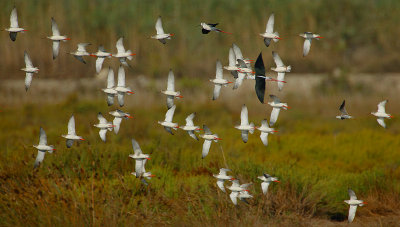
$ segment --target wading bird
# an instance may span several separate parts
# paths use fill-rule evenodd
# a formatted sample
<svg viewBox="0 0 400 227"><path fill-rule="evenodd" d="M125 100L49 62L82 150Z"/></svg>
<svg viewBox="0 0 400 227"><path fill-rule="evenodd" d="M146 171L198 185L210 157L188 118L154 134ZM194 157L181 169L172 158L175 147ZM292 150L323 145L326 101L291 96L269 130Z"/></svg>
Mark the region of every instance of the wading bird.
<svg viewBox="0 0 400 227"><path fill-rule="evenodd" d="M162 90L161 93L165 94L167 97L166 104L167 102L167 108L170 109L174 104L174 98L183 98L179 91L175 91L174 78L174 73L170 70L168 75L167 90Z"/></svg>
<svg viewBox="0 0 400 227"><path fill-rule="evenodd" d="M52 24L51 25L52 32L52 36L46 37L51 40L52 40L52 46L53 60L59 55L59 51L60 41L64 41L71 40L71 39L64 35L60 35L60 34L57 23L56 22L52 16L51 20Z"/></svg>
<svg viewBox="0 0 400 227"><path fill-rule="evenodd" d="M17 11L15 7L14 7L11 13L10 18L10 27L4 30L9 32L10 39L13 41L15 41L18 33L20 32L22 33L29 30L27 30L23 28L19 28L18 21Z"/></svg>
<svg viewBox="0 0 400 227"><path fill-rule="evenodd" d="M258 180L259 179L263 181L261 184L262 191L264 195L266 195L268 190L268 188L271 182L276 182L280 183L280 182L277 177L272 177L271 175L264 173L263 176L258 176Z"/></svg>
<svg viewBox="0 0 400 227"><path fill-rule="evenodd" d="M356 195L354 191L352 189L348 189L348 193L350 198L349 200L345 200L344 202L350 205L348 217L348 222L351 223L354 219L356 211L358 206L363 206L367 203L362 200L358 200Z"/></svg>
<svg viewBox="0 0 400 227"><path fill-rule="evenodd" d="M159 40L162 44L166 44L166 40L171 38L174 34L168 33L168 34L164 32L162 24L161 16L159 16L156 23L155 27L157 34L155 36L151 36L151 38Z"/></svg>
<svg viewBox="0 0 400 227"><path fill-rule="evenodd" d="M47 145L47 137L45 132L43 128L41 126L40 130L39 143L38 145L33 145L38 151L36 159L34 164L34 168L36 168L41 164L44 159L44 158L46 151L50 153L53 153L51 152L55 151L54 146L50 145Z"/></svg>
<svg viewBox="0 0 400 227"><path fill-rule="evenodd" d="M390 119L393 118L392 115L386 113L385 108L385 106L388 101L389 100L384 100L378 104L378 108L377 112L371 112L371 114L377 117L377 121L382 127L386 128L386 123L385 125L384 119L386 118Z"/></svg>
<svg viewBox="0 0 400 227"><path fill-rule="evenodd" d="M81 136L77 136L76 134L75 127L75 121L74 116L73 114L69 120L68 125L68 131L67 135L62 135L62 137L66 138L66 144L67 148L70 148L73 144L75 140L80 140L84 141L85 139L84 140Z"/></svg>
<svg viewBox="0 0 400 227"><path fill-rule="evenodd" d="M247 143L248 139L248 135L249 131L252 135L254 132L254 128L255 130L254 124L252 121L249 125L248 116L248 110L245 104L242 106L241 113L241 124L237 126L235 126L235 128L241 130L241 136L244 143Z"/></svg>
<svg viewBox="0 0 400 227"><path fill-rule="evenodd" d="M265 33L261 33L260 36L262 36L264 39L264 43L268 48L272 39L274 42L278 42L280 38L278 32L274 32L274 14L271 14L269 18L266 26L266 30Z"/></svg>
<svg viewBox="0 0 400 227"><path fill-rule="evenodd" d="M316 39L318 40L324 37L322 37L318 34L314 34L310 32L305 32L301 34L298 35L305 39L303 46L303 57L305 57L309 53L311 46L312 39Z"/></svg>
<svg viewBox="0 0 400 227"><path fill-rule="evenodd" d="M217 134L213 134L209 128L205 125L203 125L204 134L199 136L204 139L204 141L202 151L202 156L203 160L208 154L211 146L212 141L217 142L219 141L217 140L221 140L223 139L219 138Z"/></svg>
<svg viewBox="0 0 400 227"><path fill-rule="evenodd" d="M26 51L24 53L25 68L22 68L21 70L26 72L25 81L25 89L27 92L30 87L34 73L38 73L39 69L36 67L34 67L30 58Z"/></svg>

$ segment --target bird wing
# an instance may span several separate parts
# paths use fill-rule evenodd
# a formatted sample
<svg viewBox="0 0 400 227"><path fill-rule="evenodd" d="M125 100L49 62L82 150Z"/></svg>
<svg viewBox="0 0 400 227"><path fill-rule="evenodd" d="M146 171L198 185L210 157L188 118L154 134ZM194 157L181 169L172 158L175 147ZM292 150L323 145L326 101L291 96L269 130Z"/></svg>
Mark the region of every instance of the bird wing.
<svg viewBox="0 0 400 227"><path fill-rule="evenodd" d="M10 32L9 35L11 40L14 41L15 41L18 33L16 32Z"/></svg>
<svg viewBox="0 0 400 227"><path fill-rule="evenodd" d="M211 135L212 133L210 129L207 127L209 126L203 125L203 129L205 133L205 135Z"/></svg>
<svg viewBox="0 0 400 227"><path fill-rule="evenodd" d="M168 75L167 90L170 91L175 91L174 80L175 82L174 77L174 72L173 74L172 70L170 70Z"/></svg>
<svg viewBox="0 0 400 227"><path fill-rule="evenodd" d="M226 192L224 186L224 180L218 179L217 182L217 186L224 192Z"/></svg>
<svg viewBox="0 0 400 227"><path fill-rule="evenodd" d="M105 142L106 141L106 137L107 129L100 129L99 131L99 135L101 139L101 140Z"/></svg>
<svg viewBox="0 0 400 227"><path fill-rule="evenodd" d="M39 141L39 145L47 145L47 137L45 132L43 128L40 128L40 134Z"/></svg>
<svg viewBox="0 0 400 227"><path fill-rule="evenodd" d="M208 155L211 145L212 141L210 140L205 140L203 144L202 153L202 158L204 158Z"/></svg>
<svg viewBox="0 0 400 227"><path fill-rule="evenodd" d="M230 198L234 205L237 205L237 198L239 193L237 192L231 192L230 194Z"/></svg>
<svg viewBox="0 0 400 227"><path fill-rule="evenodd" d="M249 131L247 130L241 130L241 136L244 143L247 143L248 139L248 135Z"/></svg>
<svg viewBox="0 0 400 227"><path fill-rule="evenodd" d="M122 118L120 117L115 117L113 121L115 135L116 134L119 132L121 121L122 123Z"/></svg>
<svg viewBox="0 0 400 227"><path fill-rule="evenodd" d="M208 34L210 31L211 30L207 30L203 28L202 29L202 33L204 34Z"/></svg>
<svg viewBox="0 0 400 227"><path fill-rule="evenodd" d="M247 66L245 62L241 59L237 59L237 61L240 67L243 68L247 68Z"/></svg>
<svg viewBox="0 0 400 227"><path fill-rule="evenodd" d="M342 114L347 115L348 115L348 114L345 108L345 100L343 100L342 104L341 104L339 109Z"/></svg>
<svg viewBox="0 0 400 227"><path fill-rule="evenodd" d="M100 111L97 116L98 119L100 124L107 124L108 123L106 119L105 119L101 113Z"/></svg>
<svg viewBox="0 0 400 227"><path fill-rule="evenodd" d="M273 108L272 112L271 110L270 123L271 128L276 122L278 118L280 110L280 108Z"/></svg>
<svg viewBox="0 0 400 227"><path fill-rule="evenodd" d="M267 119L265 119L261 121L261 126L263 127L267 127L268 129L268 123Z"/></svg>
<svg viewBox="0 0 400 227"><path fill-rule="evenodd" d="M281 91L284 85L284 82L281 81L284 81L285 73L286 72L279 72L277 78L278 81L279 79L278 84L279 91L280 89Z"/></svg>
<svg viewBox="0 0 400 227"><path fill-rule="evenodd" d="M10 18L10 27L13 28L18 28L19 26L18 24L17 9L14 7L11 13Z"/></svg>
<svg viewBox="0 0 400 227"><path fill-rule="evenodd" d="M104 57L98 57L96 60L96 72L99 73L101 71L102 65L105 59Z"/></svg>
<svg viewBox="0 0 400 227"><path fill-rule="evenodd" d="M272 100L273 98L273 102L276 104L277 104L281 103L278 97L274 95L269 95Z"/></svg>
<svg viewBox="0 0 400 227"><path fill-rule="evenodd" d="M165 122L172 122L174 114L176 107L176 105L174 105L166 112L165 117Z"/></svg>
<svg viewBox="0 0 400 227"><path fill-rule="evenodd" d="M56 22L53 17L51 18L52 26L51 24L52 28L52 32L53 36L60 36L60 34L57 23Z"/></svg>
<svg viewBox="0 0 400 227"><path fill-rule="evenodd" d="M111 68L110 66L108 70L107 83L107 88L113 88L115 86L114 77L114 72ZM100 59L99 57L98 59Z"/></svg>
<svg viewBox="0 0 400 227"><path fill-rule="evenodd" d="M223 78L223 74L222 65L220 61L218 60L216 64L216 77L217 79L221 79Z"/></svg>
<svg viewBox="0 0 400 227"><path fill-rule="evenodd" d="M118 102L121 107L124 106L124 93L118 92L117 96L118 100Z"/></svg>
<svg viewBox="0 0 400 227"><path fill-rule="evenodd" d="M66 143L67 148L73 147L72 146L74 142L73 140L69 139L68 140L67 138Z"/></svg>
<svg viewBox="0 0 400 227"><path fill-rule="evenodd" d="M357 208L357 205L350 205L349 210L348 218L348 222L351 223L354 219Z"/></svg>
<svg viewBox="0 0 400 227"><path fill-rule="evenodd" d="M236 89L242 85L240 84L242 84L245 77L245 74L244 73L240 73L239 71L238 76L235 81L235 83L233 87L233 89Z"/></svg>
<svg viewBox="0 0 400 227"><path fill-rule="evenodd" d="M220 168L219 176L220 175L226 175L228 171L232 171L230 169L222 168Z"/></svg>
<svg viewBox="0 0 400 227"><path fill-rule="evenodd" d="M33 76L33 73L26 72L28 73L26 73L25 82L25 87L26 91L28 90L31 84Z"/></svg>
<svg viewBox="0 0 400 227"><path fill-rule="evenodd" d="M310 50L311 44L311 38L306 38L303 45L303 56L309 55L308 54Z"/></svg>
<svg viewBox="0 0 400 227"><path fill-rule="evenodd" d="M266 195L268 190L268 188L270 184L269 182L262 182L261 185L262 191L264 195Z"/></svg>
<svg viewBox="0 0 400 227"><path fill-rule="evenodd" d="M134 152L135 155L139 155L142 154L142 151L138 143L135 139L132 139L132 145Z"/></svg>
<svg viewBox="0 0 400 227"><path fill-rule="evenodd" d="M75 128L75 122L74 115L72 115L68 123L68 134L71 135L76 135Z"/></svg>
<svg viewBox="0 0 400 227"><path fill-rule="evenodd" d="M236 44L232 44L233 49L236 57L236 61L238 59L243 59L243 57L242 53L240 49Z"/></svg>
<svg viewBox="0 0 400 227"><path fill-rule="evenodd" d="M268 48L271 42L271 38L264 38L264 43Z"/></svg>
<svg viewBox="0 0 400 227"><path fill-rule="evenodd" d="M352 189L348 189L348 195L349 193L350 200L357 200L357 197L355 193Z"/></svg>
<svg viewBox="0 0 400 227"><path fill-rule="evenodd" d="M229 66L235 66L236 64L236 58L233 48L230 48L229 51Z"/></svg>
<svg viewBox="0 0 400 227"><path fill-rule="evenodd" d="M77 50L81 52L86 52L86 46L90 45L90 43L79 43L78 45L78 49Z"/></svg>
<svg viewBox="0 0 400 227"><path fill-rule="evenodd" d="M158 39L158 42L159 40L162 44L166 44L166 39Z"/></svg>
<svg viewBox="0 0 400 227"><path fill-rule="evenodd" d="M238 78L238 72L236 71L230 71L232 75L235 79Z"/></svg>
<svg viewBox="0 0 400 227"><path fill-rule="evenodd" d="M380 125L385 128L386 128L386 125L384 121L384 118L377 118L377 121L379 124Z"/></svg>
<svg viewBox="0 0 400 227"><path fill-rule="evenodd" d="M274 21L274 14L271 14L268 20L266 27L266 33L272 34L273 33Z"/></svg>
<svg viewBox="0 0 400 227"><path fill-rule="evenodd" d="M248 116L248 110L246 105L245 104L242 106L241 113L241 123L242 127L244 125L249 125Z"/></svg>
<svg viewBox="0 0 400 227"><path fill-rule="evenodd" d="M117 86L121 87L125 87L125 71L123 66L121 64L118 70L118 81Z"/></svg>
<svg viewBox="0 0 400 227"><path fill-rule="evenodd" d="M73 55L75 58L85 64L86 64L86 62L83 58L82 56Z"/></svg>
<svg viewBox="0 0 400 227"><path fill-rule="evenodd" d="M193 130L189 131L187 131L189 135L190 136L196 140L199 140L195 134Z"/></svg>
<svg viewBox="0 0 400 227"><path fill-rule="evenodd" d="M27 52L25 50L24 54L24 58L26 66L26 68L32 68L33 66L32 62Z"/></svg>
<svg viewBox="0 0 400 227"><path fill-rule="evenodd" d="M171 127L168 127L164 126L164 129L169 133L172 135L174 135L171 129Z"/></svg>
<svg viewBox="0 0 400 227"><path fill-rule="evenodd" d="M261 140L266 147L268 144L268 133L262 132L261 132L260 136Z"/></svg>
<svg viewBox="0 0 400 227"><path fill-rule="evenodd" d="M156 23L155 28L157 32L157 35L164 34L165 34L163 29L162 24L161 16L159 16Z"/></svg>
<svg viewBox="0 0 400 227"><path fill-rule="evenodd" d="M122 37L117 41L116 45L117 51L119 53L125 53L125 49L123 43L123 37Z"/></svg>
<svg viewBox="0 0 400 227"><path fill-rule="evenodd" d="M108 106L110 106L114 104L114 94L107 94L107 102Z"/></svg>
<svg viewBox="0 0 400 227"><path fill-rule="evenodd" d="M52 45L53 59L54 59L59 55L59 51L60 41L53 41Z"/></svg>
<svg viewBox="0 0 400 227"><path fill-rule="evenodd" d="M281 59L278 54L274 51L272 52L273 58L277 67L279 67L284 66L284 65Z"/></svg>
<svg viewBox="0 0 400 227"><path fill-rule="evenodd" d="M256 83L255 84L255 88L256 94L258 98L261 103L264 103L265 88L266 82L264 78L258 76L265 76L265 67L263 62L262 53L260 53L255 63L255 79Z"/></svg>
<svg viewBox="0 0 400 227"><path fill-rule="evenodd" d="M167 95L166 101L167 103L167 108L170 109L173 105L174 107L174 96Z"/></svg>
<svg viewBox="0 0 400 227"><path fill-rule="evenodd" d="M101 52L105 52L105 49L103 45L101 45L98 47L98 51Z"/></svg>
<svg viewBox="0 0 400 227"><path fill-rule="evenodd" d="M381 102L378 104L378 112L385 113L386 111L385 110L385 106L388 100L385 100Z"/></svg>
<svg viewBox="0 0 400 227"><path fill-rule="evenodd" d="M143 160L136 160L135 164L135 168L136 176L137 178L141 176L143 173Z"/></svg>
<svg viewBox="0 0 400 227"><path fill-rule="evenodd" d="M185 118L186 124L186 126L194 126L193 120L196 114L197 113L193 113L189 115L188 115L186 119Z"/></svg>
<svg viewBox="0 0 400 227"><path fill-rule="evenodd" d="M44 159L45 153L46 152L38 150L37 156L34 164L34 168L37 168Z"/></svg>
<svg viewBox="0 0 400 227"><path fill-rule="evenodd" d="M218 84L215 84L213 94L213 100L215 100L219 97L221 88L222 86Z"/></svg>

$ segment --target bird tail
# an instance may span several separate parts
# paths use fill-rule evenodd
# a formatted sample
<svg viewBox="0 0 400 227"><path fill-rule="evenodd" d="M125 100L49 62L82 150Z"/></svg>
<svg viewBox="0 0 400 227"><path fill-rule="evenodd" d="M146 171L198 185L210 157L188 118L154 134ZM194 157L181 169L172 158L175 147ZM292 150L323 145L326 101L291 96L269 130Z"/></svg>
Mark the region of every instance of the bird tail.
<svg viewBox="0 0 400 227"><path fill-rule="evenodd" d="M252 121L250 124L251 129L249 131L252 135L254 132L254 124Z"/></svg>

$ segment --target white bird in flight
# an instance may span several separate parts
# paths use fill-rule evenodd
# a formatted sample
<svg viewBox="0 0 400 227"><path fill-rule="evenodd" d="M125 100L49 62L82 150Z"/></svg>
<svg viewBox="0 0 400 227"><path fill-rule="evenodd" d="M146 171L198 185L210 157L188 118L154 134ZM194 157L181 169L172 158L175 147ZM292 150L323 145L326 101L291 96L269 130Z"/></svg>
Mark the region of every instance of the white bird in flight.
<svg viewBox="0 0 400 227"><path fill-rule="evenodd" d="M119 59L120 63L124 65L125 66L131 67L126 61L126 59L131 60L134 58L131 56L137 55L133 53L132 54L131 50L125 51L125 49L123 43L123 37L122 37L117 41L116 46L117 50L117 54L114 54L113 56Z"/></svg>
<svg viewBox="0 0 400 227"><path fill-rule="evenodd" d="M286 104L288 103L281 103L281 101L274 95L270 95L270 98L274 100L273 101L268 103L273 109L271 113L270 120L270 126L272 127L276 122L278 118L280 110L280 109L284 108L282 109L286 110L291 108Z"/></svg>
<svg viewBox="0 0 400 227"><path fill-rule="evenodd" d="M263 176L258 176L258 180L259 179L263 181L261 184L262 191L264 195L266 195L268 190L268 188L271 182L276 182L280 183L280 182L277 177L272 177L271 175L264 173Z"/></svg>
<svg viewBox="0 0 400 227"><path fill-rule="evenodd" d="M89 54L86 50L86 48L88 45L92 45L89 43L80 43L76 46L78 46L77 50L73 52L69 53L72 55L78 60L85 64L86 64L86 61L82 58L85 56L89 56Z"/></svg>
<svg viewBox="0 0 400 227"><path fill-rule="evenodd" d="M204 134L199 136L204 139L204 141L202 151L202 156L203 160L208 154L211 146L212 141L217 142L219 141L217 140L221 140L223 139L219 138L217 134L213 134L209 128L205 125L203 125Z"/></svg>
<svg viewBox="0 0 400 227"><path fill-rule="evenodd" d="M171 38L174 34L169 33L165 33L163 29L162 23L161 16L159 16L156 23L155 27L157 34L155 36L151 36L151 38L159 40L162 44L166 44L166 39L171 39Z"/></svg>
<svg viewBox="0 0 400 227"><path fill-rule="evenodd" d="M345 107L345 101L344 99L342 103L339 108L339 109L341 113L341 115L340 116L336 116L337 119L346 120L344 119L349 119L354 118L348 114Z"/></svg>
<svg viewBox="0 0 400 227"><path fill-rule="evenodd" d="M167 90L162 90L161 93L165 94L167 97L167 108L170 109L174 104L174 98L183 98L179 91L175 91L174 74L172 71L173 70L170 70L168 75Z"/></svg>
<svg viewBox="0 0 400 227"><path fill-rule="evenodd" d="M51 40L52 40L52 46L53 60L59 55L59 51L60 41L64 41L71 40L71 39L64 35L60 35L60 30L59 32L58 26L53 17L51 19L52 24L51 25L52 32L52 36L46 37Z"/></svg>
<svg viewBox="0 0 400 227"><path fill-rule="evenodd" d="M230 71L232 75L235 79L238 77L238 72L237 72L239 69L236 64L237 64L237 62L235 54L233 49L232 46L229 50L229 59L228 66L223 66L224 69Z"/></svg>
<svg viewBox="0 0 400 227"><path fill-rule="evenodd" d="M226 86L230 83L233 83L223 78L223 74L222 65L220 61L218 60L216 64L216 78L214 79L210 79L211 82L214 83L214 87L213 96L212 100L216 100L219 97L221 88L222 86Z"/></svg>
<svg viewBox="0 0 400 227"><path fill-rule="evenodd" d="M105 51L104 46L100 45L98 48L98 51L95 53L90 54L90 56L95 57L97 57L96 62L96 72L99 73L101 71L103 63L106 58L110 58L112 55L112 54Z"/></svg>
<svg viewBox="0 0 400 227"><path fill-rule="evenodd" d="M262 142L265 146L268 146L268 135L269 133L274 134L276 132L277 132L274 128L270 128L268 125L267 119L265 119L261 121L261 125L260 127L256 127L257 130L261 131L260 137Z"/></svg>
<svg viewBox="0 0 400 227"><path fill-rule="evenodd" d="M264 39L264 43L268 48L272 39L274 42L278 42L281 38L279 36L278 32L274 31L274 14L271 14L268 20L266 27L266 29L265 33L261 33L260 36L262 36Z"/></svg>
<svg viewBox="0 0 400 227"><path fill-rule="evenodd" d="M386 128L386 125L384 121L385 118L389 119L393 118L392 115L386 113L385 108L385 106L388 101L389 100L384 100L378 104L378 108L377 112L371 112L371 114L377 117L377 121L382 127Z"/></svg>
<svg viewBox="0 0 400 227"><path fill-rule="evenodd" d="M240 59L244 61L249 68L250 68L251 61L252 62L254 61L247 58L244 58L240 48L234 43L233 42L232 47L233 51L235 55L236 61L236 65L239 64L238 60Z"/></svg>
<svg viewBox="0 0 400 227"><path fill-rule="evenodd" d="M237 63L238 71L238 76L235 81L233 88L234 89L236 89L241 86L242 83L245 78L249 78L250 79L254 78L255 80L255 75L251 75L255 73L251 68L250 64L246 64L242 59L237 59L238 65Z"/></svg>
<svg viewBox="0 0 400 227"><path fill-rule="evenodd" d="M67 135L62 135L62 137L66 138L66 144L67 148L70 148L73 144L75 140L79 140L83 141L86 139L84 139L80 136L76 135L75 126L75 121L74 116L73 114L69 120L68 125L68 131Z"/></svg>
<svg viewBox="0 0 400 227"><path fill-rule="evenodd" d="M114 100L115 94L116 96L118 92L115 89L114 71L113 71L110 66L108 70L107 83L107 88L102 89L103 92L106 93L107 97L107 101L109 107L110 106L114 104Z"/></svg>
<svg viewBox="0 0 400 227"><path fill-rule="evenodd" d="M255 130L254 124L252 121L249 125L248 114L248 110L245 104L242 106L241 113L241 124L237 126L235 126L235 128L241 130L241 136L244 143L247 143L248 139L248 135L249 131L252 135L254 132L254 128Z"/></svg>
<svg viewBox="0 0 400 227"><path fill-rule="evenodd" d="M283 81L285 81L285 73L291 71L291 66L285 66L277 53L273 51L272 53L276 66L277 67L273 67L270 69L278 73L278 78L277 76L278 83L278 87L280 91L282 90L284 83Z"/></svg>
<svg viewBox="0 0 400 227"><path fill-rule="evenodd" d="M133 117L129 114L118 109L117 110L109 112L110 115L114 116L113 124L114 126L114 131L116 135L119 131L120 126L122 121L122 119L132 119Z"/></svg>
<svg viewBox="0 0 400 227"><path fill-rule="evenodd" d="M31 84L34 73L38 73L39 69L36 67L34 67L30 58L26 51L24 53L25 68L22 68L21 70L26 72L25 81L25 89L27 92Z"/></svg>
<svg viewBox="0 0 400 227"><path fill-rule="evenodd" d="M24 33L22 32L29 31L23 28L20 28L18 24L18 20L17 11L15 7L14 7L11 13L10 18L10 27L4 30L9 32L10 39L13 41L15 41L18 33L20 32Z"/></svg>
<svg viewBox="0 0 400 227"><path fill-rule="evenodd" d="M148 172L146 172L145 167L145 165L147 161L147 159L143 159L142 162L141 179L142 182L146 185L148 185L147 181L145 179L151 180L150 179L152 178L156 176L157 175L153 175L150 171ZM132 172L131 174L136 176L136 172Z"/></svg>
<svg viewBox="0 0 400 227"><path fill-rule="evenodd" d="M305 32L301 34L298 35L305 39L303 46L303 57L305 57L309 53L311 46L312 39L316 39L318 40L324 37L322 37L318 34L314 34L310 32Z"/></svg>
<svg viewBox="0 0 400 227"><path fill-rule="evenodd" d="M230 180L232 181L232 185L229 187L227 188L231 191L230 196L230 198L234 205L237 205L237 198L238 198L240 193L246 191L248 192L247 188L253 183L242 184L242 185L239 184L239 180L235 179L236 180ZM246 197L245 195L244 197Z"/></svg>
<svg viewBox="0 0 400 227"><path fill-rule="evenodd" d="M202 28L202 32L203 34L207 34L211 31L221 32L224 33L229 34L233 34L228 32L223 31L220 29L216 28L216 27L219 23L212 24L210 23L202 23L204 22L200 23L200 25Z"/></svg>
<svg viewBox="0 0 400 227"><path fill-rule="evenodd" d="M223 192L227 192L225 190L224 184L225 180L230 180L232 181L236 179L231 176L229 176L228 177L227 172L231 171L230 169L222 168L221 168L219 172L219 174L213 174L213 178L214 176L217 180L217 185Z"/></svg>
<svg viewBox="0 0 400 227"><path fill-rule="evenodd" d="M124 106L124 98L125 94L131 95L129 94L134 94L129 87L126 87L125 78L125 70L121 64L118 71L118 79L117 86L113 89L117 91L117 95L119 104L121 107Z"/></svg>
<svg viewBox="0 0 400 227"><path fill-rule="evenodd" d="M195 126L193 122L194 116L195 118L196 113L192 113L185 119L186 123L186 125L182 126L180 126L180 130L181 129L188 132L187 133L194 139L197 140L199 140L195 134L195 133L193 132L202 130L199 126Z"/></svg>
<svg viewBox="0 0 400 227"><path fill-rule="evenodd" d="M172 135L174 135L171 129L177 130L179 127L180 126L176 123L172 122L175 110L176 109L176 105L174 105L169 109L168 110L165 115L165 120L163 121L158 121L158 124L162 125L166 131Z"/></svg>
<svg viewBox="0 0 400 227"><path fill-rule="evenodd" d="M143 153L138 143L135 139L132 139L132 144L134 152L134 154L130 154L129 157L135 159L135 174L137 178L142 177L144 172L144 166L145 162L144 161L145 159L149 160L150 158L151 157L147 154L143 154Z"/></svg>
<svg viewBox="0 0 400 227"><path fill-rule="evenodd" d="M367 203L362 200L358 200L356 195L354 191L352 189L348 189L348 193L350 198L349 200L345 200L344 202L350 205L348 217L348 222L351 223L354 219L356 211L358 206L363 206Z"/></svg>
<svg viewBox="0 0 400 227"><path fill-rule="evenodd" d="M41 164L44 159L44 158L46 151L50 153L53 153L51 152L55 151L54 146L50 145L47 145L47 137L45 132L43 128L41 126L40 130L39 143L38 145L33 145L38 151L36 159L34 164L34 168L36 168Z"/></svg>
<svg viewBox="0 0 400 227"><path fill-rule="evenodd" d="M99 123L94 125L96 127L100 129L99 134L100 137L102 141L106 142L106 136L107 130L110 131L112 131L115 126L110 122L107 121L101 113L100 111L97 116Z"/></svg>

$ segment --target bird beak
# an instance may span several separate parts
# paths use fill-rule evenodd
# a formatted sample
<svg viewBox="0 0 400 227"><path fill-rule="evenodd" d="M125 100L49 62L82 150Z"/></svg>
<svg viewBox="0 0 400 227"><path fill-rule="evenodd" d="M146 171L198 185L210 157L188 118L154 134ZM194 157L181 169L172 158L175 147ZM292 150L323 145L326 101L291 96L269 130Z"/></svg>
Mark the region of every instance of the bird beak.
<svg viewBox="0 0 400 227"><path fill-rule="evenodd" d="M97 57L97 56L93 54L89 54L89 56L93 57Z"/></svg>
<svg viewBox="0 0 400 227"><path fill-rule="evenodd" d="M317 36L319 37L315 37L318 38L323 38L325 37Z"/></svg>
<svg viewBox="0 0 400 227"><path fill-rule="evenodd" d="M124 116L131 119L133 119L133 117L129 115Z"/></svg>
<svg viewBox="0 0 400 227"><path fill-rule="evenodd" d="M277 130L273 130L272 132L279 132Z"/></svg>
<svg viewBox="0 0 400 227"><path fill-rule="evenodd" d="M183 96L181 95L179 95L176 97L183 98Z"/></svg>
<svg viewBox="0 0 400 227"><path fill-rule="evenodd" d="M174 34L170 34L170 36L174 36Z"/></svg>
<svg viewBox="0 0 400 227"><path fill-rule="evenodd" d="M247 190L242 190L245 191L250 192L248 191L250 190L245 189Z"/></svg>
<svg viewBox="0 0 400 227"><path fill-rule="evenodd" d="M135 93L131 91L127 91L129 92L128 93L133 94Z"/></svg>
<svg viewBox="0 0 400 227"><path fill-rule="evenodd" d="M116 127L116 125L111 125L111 127Z"/></svg>
<svg viewBox="0 0 400 227"><path fill-rule="evenodd" d="M137 54L135 54L130 54L130 56L133 56Z"/></svg>
<svg viewBox="0 0 400 227"><path fill-rule="evenodd" d="M223 140L221 138L217 138L214 140Z"/></svg>
<svg viewBox="0 0 400 227"><path fill-rule="evenodd" d="M281 182L278 180L273 181L279 183Z"/></svg>
<svg viewBox="0 0 400 227"><path fill-rule="evenodd" d="M362 204L367 204L367 202L362 202Z"/></svg>
<svg viewBox="0 0 400 227"><path fill-rule="evenodd" d="M71 38L66 38L63 40L71 40Z"/></svg>
<svg viewBox="0 0 400 227"><path fill-rule="evenodd" d="M232 83L234 82L229 82L228 80L228 84Z"/></svg>
<svg viewBox="0 0 400 227"><path fill-rule="evenodd" d="M27 30L22 30L25 31L29 31Z"/></svg>
<svg viewBox="0 0 400 227"><path fill-rule="evenodd" d="M55 151L57 150L53 148L52 150Z"/></svg>
<svg viewBox="0 0 400 227"><path fill-rule="evenodd" d="M284 106L285 108L290 109L292 108L288 106Z"/></svg>
<svg viewBox="0 0 400 227"><path fill-rule="evenodd" d="M236 179L234 178L229 179L232 181Z"/></svg>
<svg viewBox="0 0 400 227"><path fill-rule="evenodd" d="M392 115L389 116L392 120L393 116Z"/></svg>
<svg viewBox="0 0 400 227"><path fill-rule="evenodd" d="M148 157L145 159L149 160L152 158Z"/></svg>
<svg viewBox="0 0 400 227"><path fill-rule="evenodd" d="M204 129L198 128L195 130L202 131Z"/></svg>
<svg viewBox="0 0 400 227"><path fill-rule="evenodd" d="M150 177L155 177L156 175L151 174Z"/></svg>
<svg viewBox="0 0 400 227"><path fill-rule="evenodd" d="M81 141L85 141L85 139L81 138L80 139Z"/></svg>
<svg viewBox="0 0 400 227"><path fill-rule="evenodd" d="M276 39L282 40L281 39L283 38L277 37L273 38Z"/></svg>
<svg viewBox="0 0 400 227"><path fill-rule="evenodd" d="M174 128L181 128L179 126L175 126Z"/></svg>

